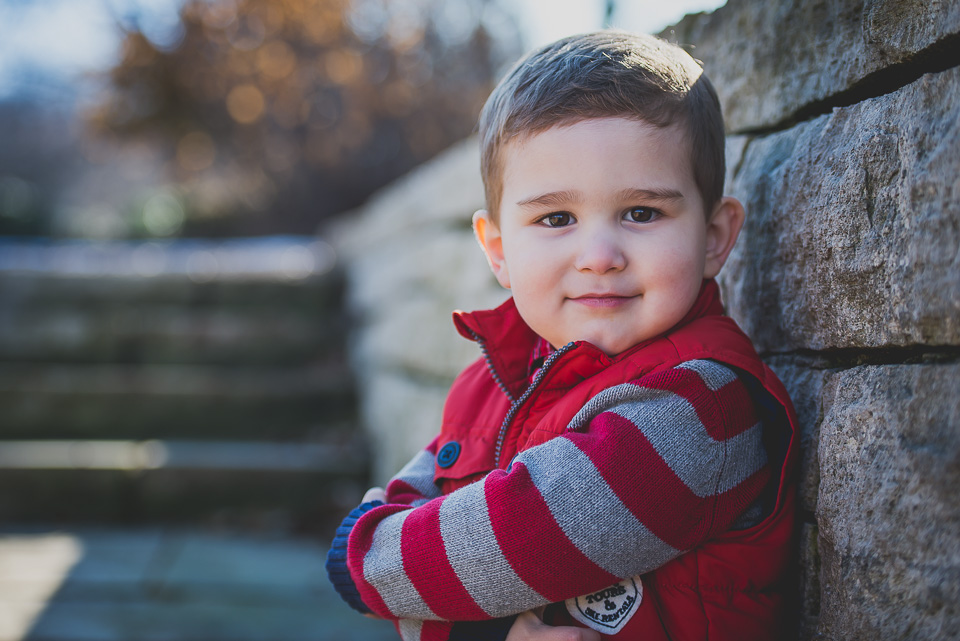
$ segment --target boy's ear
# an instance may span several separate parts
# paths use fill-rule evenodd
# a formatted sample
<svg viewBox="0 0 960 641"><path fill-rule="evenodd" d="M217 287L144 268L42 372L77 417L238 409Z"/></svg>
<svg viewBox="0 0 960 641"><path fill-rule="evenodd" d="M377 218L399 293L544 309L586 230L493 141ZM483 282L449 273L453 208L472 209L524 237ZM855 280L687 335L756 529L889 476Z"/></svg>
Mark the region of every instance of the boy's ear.
<svg viewBox="0 0 960 641"><path fill-rule="evenodd" d="M473 216L473 228L476 238L486 257L489 265L499 283L505 288L510 289L510 284L508 271L502 248L502 237L499 229L487 210L478 210Z"/></svg>
<svg viewBox="0 0 960 641"><path fill-rule="evenodd" d="M737 199L730 197L723 197L717 205L708 220L706 234L706 258L704 272L704 278L713 278L719 273L730 253L737 239L743 225L745 217L745 211L743 206Z"/></svg>

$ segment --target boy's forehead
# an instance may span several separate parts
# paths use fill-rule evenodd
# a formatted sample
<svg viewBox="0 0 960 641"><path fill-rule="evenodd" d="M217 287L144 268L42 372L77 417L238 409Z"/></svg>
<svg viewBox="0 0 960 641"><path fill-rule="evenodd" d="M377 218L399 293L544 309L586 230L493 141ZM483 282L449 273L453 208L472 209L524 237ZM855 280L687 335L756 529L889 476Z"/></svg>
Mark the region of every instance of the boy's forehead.
<svg viewBox="0 0 960 641"><path fill-rule="evenodd" d="M568 117L517 130L510 134L508 141L528 139L547 131L558 129L568 128L585 123L595 123L608 121L612 122L635 123L663 130L675 129L683 131L679 122L673 122L663 125L659 125L635 114L625 113L612 113L607 115Z"/></svg>
<svg viewBox="0 0 960 641"><path fill-rule="evenodd" d="M692 151L686 129L676 123L664 127L651 124L641 119L621 117L604 117L566 121L540 129L521 132L513 136L502 145L499 157L502 183L516 174L517 164L525 162L534 156L542 156L546 149L561 156L546 158L560 163L575 162L582 152L593 146L592 130L600 126L609 131L622 130L625 137L630 137L635 148L659 155L668 150L671 156L677 152L683 154L682 165L683 178L692 178L693 166ZM576 128L582 131L582 135L555 136L550 134ZM635 136L638 129L642 129L643 136Z"/></svg>
<svg viewBox="0 0 960 641"><path fill-rule="evenodd" d="M601 123L610 123L616 127L621 127L626 131L630 129L632 124L638 124L653 134L645 139L650 146L675 146L682 149L688 157L692 155L687 129L677 122L663 127L653 124L642 119L625 116L610 116L567 120L544 127L517 132L503 142L499 156L501 167L505 164L509 155L522 154L529 147L531 142L545 135L560 130L569 129L579 125L588 127ZM586 141L581 138L565 137L566 146L573 152Z"/></svg>

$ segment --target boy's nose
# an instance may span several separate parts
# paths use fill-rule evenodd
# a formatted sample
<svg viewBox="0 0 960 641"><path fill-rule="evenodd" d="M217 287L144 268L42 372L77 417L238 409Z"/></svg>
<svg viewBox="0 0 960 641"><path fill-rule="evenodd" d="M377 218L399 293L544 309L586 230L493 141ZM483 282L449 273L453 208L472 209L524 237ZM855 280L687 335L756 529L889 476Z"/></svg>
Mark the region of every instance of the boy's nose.
<svg viewBox="0 0 960 641"><path fill-rule="evenodd" d="M621 271L626 265L626 257L618 240L613 233L604 232L589 235L585 238L575 261L575 268L580 271L587 271L601 274L613 271Z"/></svg>

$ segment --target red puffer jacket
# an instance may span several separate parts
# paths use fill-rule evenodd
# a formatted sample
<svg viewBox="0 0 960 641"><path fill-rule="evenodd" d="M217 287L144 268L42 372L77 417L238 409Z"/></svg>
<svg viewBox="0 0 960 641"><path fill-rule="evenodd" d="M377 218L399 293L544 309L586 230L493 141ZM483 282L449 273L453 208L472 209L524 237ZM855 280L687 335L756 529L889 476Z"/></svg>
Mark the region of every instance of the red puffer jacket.
<svg viewBox="0 0 960 641"><path fill-rule="evenodd" d="M566 348L531 386L529 382L528 357L537 338L523 322L510 300L495 310L455 316L457 326L462 335L478 341L486 355L460 375L448 398L437 449L441 454L434 475L444 494L470 484L496 468L506 469L516 454L562 434L585 403L603 390L695 359L711 359L745 372L755 379L772 402L763 410L765 424L780 425L781 443L768 443L774 470L772 510L762 522L748 529L728 531L639 578L637 589L638 609L612 639L665 640L669 639L770 640L782 638L787 596L790 592L794 525L794 471L799 430L792 404L783 385L757 355L751 343L732 319L724 316L716 282L705 281L698 300L685 319L667 335L647 341L612 359L587 343ZM630 596L600 593L582 601L615 610ZM556 625L577 625L566 608L550 606L545 620ZM443 468L443 447L452 442L456 447L455 461Z"/></svg>

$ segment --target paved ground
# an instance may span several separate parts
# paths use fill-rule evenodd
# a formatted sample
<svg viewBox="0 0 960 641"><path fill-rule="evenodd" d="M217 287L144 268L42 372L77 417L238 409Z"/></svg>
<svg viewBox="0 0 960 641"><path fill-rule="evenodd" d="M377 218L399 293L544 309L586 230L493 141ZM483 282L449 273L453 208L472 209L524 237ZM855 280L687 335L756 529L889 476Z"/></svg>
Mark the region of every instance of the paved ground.
<svg viewBox="0 0 960 641"><path fill-rule="evenodd" d="M0 641L393 641L397 638L391 625L354 614L328 586L323 566L325 551L320 545L305 540L269 539L161 529L44 531L6 529L0 532Z"/></svg>

